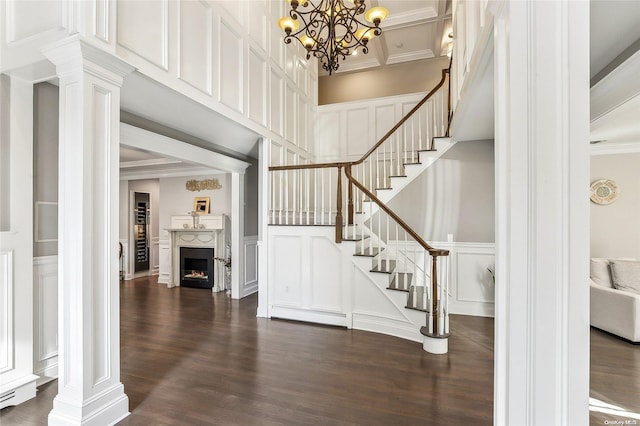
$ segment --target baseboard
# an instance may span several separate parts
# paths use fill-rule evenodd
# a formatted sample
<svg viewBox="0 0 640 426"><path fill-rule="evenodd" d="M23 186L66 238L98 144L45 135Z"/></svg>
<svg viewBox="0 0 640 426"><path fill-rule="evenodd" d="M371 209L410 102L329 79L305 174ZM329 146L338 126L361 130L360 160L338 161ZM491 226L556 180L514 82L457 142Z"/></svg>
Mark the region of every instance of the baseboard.
<svg viewBox="0 0 640 426"><path fill-rule="evenodd" d="M416 342L421 343L423 342L423 336L419 333L419 328L413 324L379 316L354 312L352 316L353 328L354 329L378 333L389 335Z"/></svg>
<svg viewBox="0 0 640 426"><path fill-rule="evenodd" d="M104 392L88 400L82 401L70 401L62 397L60 393L56 397L53 402L53 410L49 413L48 422L48 426L67 426L71 424L94 426L115 425L129 415L129 401L122 384L118 384Z"/></svg>
<svg viewBox="0 0 640 426"><path fill-rule="evenodd" d="M36 395L36 382L38 378L37 375L29 374L25 376L7 383L3 383L0 388L0 409L11 406L16 406L35 397Z"/></svg>
<svg viewBox="0 0 640 426"><path fill-rule="evenodd" d="M346 315L342 313L332 312L322 312L315 310L311 310L289 307L277 306L273 306L270 311L270 316L273 318L279 318L299 321L347 327L349 326Z"/></svg>
<svg viewBox="0 0 640 426"><path fill-rule="evenodd" d="M242 296L240 297L242 298L246 297L257 292L258 290L258 281L253 281L245 284Z"/></svg>
<svg viewBox="0 0 640 426"><path fill-rule="evenodd" d="M39 376L38 380L36 382L36 386L39 387L45 384L58 378L58 363L56 363L49 365L46 367L36 371L35 374Z"/></svg>

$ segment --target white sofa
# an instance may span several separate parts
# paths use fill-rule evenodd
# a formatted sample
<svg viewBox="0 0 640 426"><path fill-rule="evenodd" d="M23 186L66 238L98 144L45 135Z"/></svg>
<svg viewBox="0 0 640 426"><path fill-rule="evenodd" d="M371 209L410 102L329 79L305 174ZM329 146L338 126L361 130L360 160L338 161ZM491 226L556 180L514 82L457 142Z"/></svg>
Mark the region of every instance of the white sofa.
<svg viewBox="0 0 640 426"><path fill-rule="evenodd" d="M640 344L640 294L633 291L626 291L626 289L615 288L611 267L611 262L627 261L631 259L615 259L591 258L590 300L590 322L592 326L616 335L636 344Z"/></svg>

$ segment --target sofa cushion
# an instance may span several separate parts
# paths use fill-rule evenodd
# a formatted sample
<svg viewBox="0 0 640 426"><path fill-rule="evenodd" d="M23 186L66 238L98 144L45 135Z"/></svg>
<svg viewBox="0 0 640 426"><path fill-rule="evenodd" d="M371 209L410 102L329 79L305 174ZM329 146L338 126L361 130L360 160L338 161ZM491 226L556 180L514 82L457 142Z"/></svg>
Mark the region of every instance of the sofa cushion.
<svg viewBox="0 0 640 426"><path fill-rule="evenodd" d="M628 291L640 294L640 262L632 261L612 260L610 264L612 281L615 288L621 290Z"/></svg>
<svg viewBox="0 0 640 426"><path fill-rule="evenodd" d="M590 276L593 281L597 284L609 288L613 288L613 284L609 267L609 259L605 258L591 258L590 267Z"/></svg>

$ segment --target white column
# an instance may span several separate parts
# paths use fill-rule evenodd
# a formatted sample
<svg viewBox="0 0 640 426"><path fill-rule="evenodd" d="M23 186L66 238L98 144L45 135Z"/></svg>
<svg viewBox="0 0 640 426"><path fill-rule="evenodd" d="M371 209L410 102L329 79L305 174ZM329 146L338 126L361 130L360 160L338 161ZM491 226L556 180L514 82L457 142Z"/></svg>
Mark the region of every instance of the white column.
<svg viewBox="0 0 640 426"><path fill-rule="evenodd" d="M589 356L588 256L589 252L589 3L585 1L546 1L525 0L496 2L494 25L496 184L496 321L494 425L588 425Z"/></svg>
<svg viewBox="0 0 640 426"><path fill-rule="evenodd" d="M245 178L244 172L240 173L235 172L231 174L232 181L231 186L232 190L231 203L231 297L238 300L244 296L245 273L244 254L244 194L245 190L244 186Z"/></svg>
<svg viewBox="0 0 640 426"><path fill-rule="evenodd" d="M76 35L46 48L43 53L55 65L59 80L60 129L59 136L59 368L58 390L49 417L49 425L112 425L128 415L128 400L120 379L119 286L118 274L119 130L120 90L123 77L134 69L114 57L83 42Z"/></svg>
<svg viewBox="0 0 640 426"><path fill-rule="evenodd" d="M258 260L258 298L257 317L269 317L268 298L268 257L267 259L268 236L269 199L270 195L269 190L269 148L272 142L268 139L262 139L259 143L258 178L259 185L258 196L258 207L259 211L258 216Z"/></svg>
<svg viewBox="0 0 640 426"><path fill-rule="evenodd" d="M19 404L35 396L37 376L33 375L33 192L33 86L31 82L2 75L0 83L0 93L2 97L0 112L0 137L6 138L2 143L2 156L8 155L8 160L1 165L9 170L2 170L2 177L9 181L2 193L3 213L8 215L8 220L3 219L4 226L0 230L0 408Z"/></svg>

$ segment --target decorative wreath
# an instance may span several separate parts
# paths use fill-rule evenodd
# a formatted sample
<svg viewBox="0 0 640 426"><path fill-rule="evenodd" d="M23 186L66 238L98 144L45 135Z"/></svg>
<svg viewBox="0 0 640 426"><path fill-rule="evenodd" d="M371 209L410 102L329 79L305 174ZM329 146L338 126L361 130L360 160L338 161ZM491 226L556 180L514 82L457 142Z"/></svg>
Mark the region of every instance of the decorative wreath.
<svg viewBox="0 0 640 426"><path fill-rule="evenodd" d="M604 205L609 204L613 202L618 198L619 194L619 188L616 182L608 179L601 179L593 182L590 187L590 198L593 203Z"/></svg>

